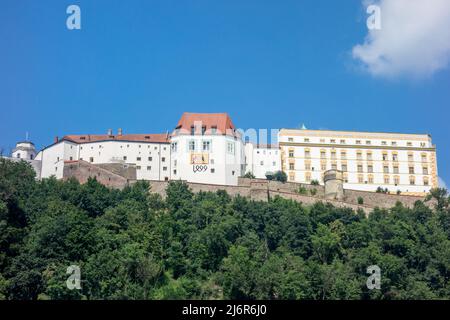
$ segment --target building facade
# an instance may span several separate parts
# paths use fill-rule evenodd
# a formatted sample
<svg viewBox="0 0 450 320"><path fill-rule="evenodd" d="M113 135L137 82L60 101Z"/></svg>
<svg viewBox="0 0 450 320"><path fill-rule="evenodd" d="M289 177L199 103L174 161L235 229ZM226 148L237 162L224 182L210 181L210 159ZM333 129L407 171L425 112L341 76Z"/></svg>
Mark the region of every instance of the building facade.
<svg viewBox="0 0 450 320"><path fill-rule="evenodd" d="M266 179L266 174L272 174L280 170L281 170L281 162L280 151L277 145L262 145L250 143L245 143L246 172L252 173L256 178L262 179Z"/></svg>
<svg viewBox="0 0 450 320"><path fill-rule="evenodd" d="M55 138L55 142L42 150L37 154L36 159L41 161L41 178L46 178L53 176L59 179L63 178L63 170L65 162L83 160L95 164L120 163L136 167L136 176L138 180L170 180L170 144L168 134L123 134L120 129L117 134L113 135L111 131L106 135L71 135L65 136L61 139Z"/></svg>
<svg viewBox="0 0 450 320"><path fill-rule="evenodd" d="M283 170L287 175L288 181L302 183L312 183L315 179L319 184L324 184L324 171L335 170L341 171L345 189L368 191L375 191L380 188L394 194L399 191L403 194L422 195L434 187L438 187L438 173L436 157L436 148L427 134L409 134L291 129L282 129L278 131L278 145L260 145L248 142L244 143L241 131L237 130L228 114L224 113L184 113L171 133L159 134L124 134L120 128L115 135L110 129L105 135L67 135L60 139L55 138L55 142L37 153L32 142L19 142L11 155L15 158L33 162L38 178L46 178L53 176L60 179L64 177L64 167L67 162L83 160L94 165L119 164L135 168L137 180L184 180L189 182L222 185L237 185L239 177L250 171L257 178L265 179L267 174Z"/></svg>
<svg viewBox="0 0 450 320"><path fill-rule="evenodd" d="M344 188L367 191L375 191L380 187L391 192L399 191L404 194L422 195L438 185L438 177L436 157L436 147L432 144L431 137L425 134L402 134L315 130L295 129L280 129L278 137L281 152L282 170L286 172L289 181L305 183L310 183L313 179L323 184L323 174L326 170L333 169L343 171Z"/></svg>
<svg viewBox="0 0 450 320"><path fill-rule="evenodd" d="M244 167L244 144L241 136L226 113L208 114L184 113L177 125L171 136L171 151L172 163L171 179L176 180L185 180L190 182L216 184L223 185L238 185L238 177L243 175Z"/></svg>

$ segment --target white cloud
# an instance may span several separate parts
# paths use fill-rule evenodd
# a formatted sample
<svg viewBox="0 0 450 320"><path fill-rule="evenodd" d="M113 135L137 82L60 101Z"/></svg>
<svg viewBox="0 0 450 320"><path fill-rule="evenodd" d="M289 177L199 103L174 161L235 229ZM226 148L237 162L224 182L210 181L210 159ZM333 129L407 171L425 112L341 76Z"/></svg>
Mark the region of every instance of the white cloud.
<svg viewBox="0 0 450 320"><path fill-rule="evenodd" d="M447 186L443 179L440 177L438 177L438 183L440 188L443 188L447 189Z"/></svg>
<svg viewBox="0 0 450 320"><path fill-rule="evenodd" d="M379 0L371 3L381 6L381 30L369 30L363 44L359 44L353 47L352 52L353 58L359 60L367 71L375 76L393 77L397 76L408 75L415 77L426 77L448 66L450 59L450 0ZM367 8L368 1L364 0L363 5Z"/></svg>

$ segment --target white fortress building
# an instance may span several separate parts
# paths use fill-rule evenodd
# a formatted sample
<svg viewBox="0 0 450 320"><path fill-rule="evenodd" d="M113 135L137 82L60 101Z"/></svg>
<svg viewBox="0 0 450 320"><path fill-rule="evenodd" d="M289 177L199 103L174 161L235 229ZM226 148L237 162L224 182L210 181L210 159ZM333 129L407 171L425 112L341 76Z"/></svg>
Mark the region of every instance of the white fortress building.
<svg viewBox="0 0 450 320"><path fill-rule="evenodd" d="M281 171L285 172L290 182L324 184L324 171L332 169L342 171L344 189L375 191L380 188L386 189L390 192L414 195L423 195L434 187L438 187L438 177L436 155L436 148L432 143L430 134L406 134L297 129L282 129L278 131L278 144L262 145L250 142L244 143L241 131L237 130L228 114L224 113L184 113L171 133L155 134L124 134L120 128L115 135L110 129L106 134L67 135L61 138L55 138L54 143L37 152L31 142L20 142L13 151L11 159L29 161L36 170L38 179L54 176L59 179L64 178L64 168L72 163L79 162L100 166L117 164L135 169L137 180L161 181L174 180L184 180L189 182L222 185L238 185L238 177L251 172L256 178L265 179L266 175Z"/></svg>

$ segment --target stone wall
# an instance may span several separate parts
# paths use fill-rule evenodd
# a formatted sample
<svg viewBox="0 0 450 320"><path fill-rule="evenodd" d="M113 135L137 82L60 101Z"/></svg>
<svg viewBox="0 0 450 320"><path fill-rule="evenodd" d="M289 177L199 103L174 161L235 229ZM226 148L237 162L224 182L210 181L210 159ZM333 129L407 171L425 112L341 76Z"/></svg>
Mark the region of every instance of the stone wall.
<svg viewBox="0 0 450 320"><path fill-rule="evenodd" d="M278 196L288 199L294 200L308 205L320 201L332 204L337 207L348 207L355 210L360 209L367 213L371 211L376 207L385 208L392 208L398 201L411 208L417 200L423 200L423 197L397 195L393 195L344 189L344 197L342 200L330 199L325 199L324 185L311 185L288 182L284 183L259 179L238 178L238 186L219 185L215 185L196 183L187 183L190 189L195 193L202 192L224 190L231 196L239 195L245 197L258 201L268 201L268 199ZM71 161L64 164L64 179L74 177L82 183L85 183L89 177L96 177L99 182L109 187L117 188L121 189L130 184L136 182L135 177L135 168L129 167L123 167L123 164L103 165L96 165L83 161ZM152 192L160 194L164 198L166 195L166 189L168 185L169 181L149 181ZM358 200L361 196L363 203L358 205ZM428 202L429 206L434 202ZM302 188L302 192L298 191Z"/></svg>
<svg viewBox="0 0 450 320"><path fill-rule="evenodd" d="M63 179L66 180L72 177L76 179L81 183L86 183L89 177L95 177L99 182L108 187L116 188L121 189L128 185L131 180L118 174L101 167L97 165L94 165L88 162L80 160L81 161L67 161L64 163L63 174Z"/></svg>

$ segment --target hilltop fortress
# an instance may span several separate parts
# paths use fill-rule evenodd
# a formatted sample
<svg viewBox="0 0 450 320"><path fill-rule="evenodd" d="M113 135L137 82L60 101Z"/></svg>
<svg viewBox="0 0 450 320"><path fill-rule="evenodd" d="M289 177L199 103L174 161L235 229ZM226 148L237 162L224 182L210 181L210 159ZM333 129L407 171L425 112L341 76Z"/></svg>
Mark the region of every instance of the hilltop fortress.
<svg viewBox="0 0 450 320"><path fill-rule="evenodd" d="M74 177L83 182L90 176L95 176L100 182L113 187L122 187L137 180L149 180L156 186L171 180L182 180L194 185L203 185L241 188L242 194L251 189L266 190L266 195L278 188L272 189L274 182L268 182L265 177L279 171L286 173L287 181L286 188L300 196L295 189L313 184L318 193L313 196L343 202L349 194L361 192L366 195L381 189L393 196L412 196L411 201L427 194L431 188L438 186L437 173L436 148L427 134L408 134L296 129L279 129L278 134L278 144L262 145L246 141L243 131L237 130L227 113L184 113L171 133L159 134L124 134L120 128L115 135L110 129L106 134L67 135L61 138L56 137L53 143L37 152L31 142L19 142L10 157L30 161L36 171L38 179L54 176L59 179ZM257 179L242 179L246 173L250 173ZM351 202L357 204L354 196Z"/></svg>

